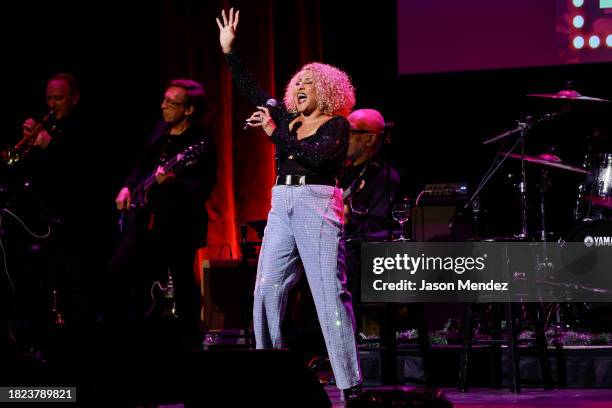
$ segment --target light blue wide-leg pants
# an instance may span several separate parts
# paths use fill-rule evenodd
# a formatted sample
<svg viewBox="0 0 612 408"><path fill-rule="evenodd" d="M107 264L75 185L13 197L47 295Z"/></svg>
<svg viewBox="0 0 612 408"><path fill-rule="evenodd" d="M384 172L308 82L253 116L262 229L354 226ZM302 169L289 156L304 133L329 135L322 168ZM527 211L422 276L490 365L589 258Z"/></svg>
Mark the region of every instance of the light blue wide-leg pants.
<svg viewBox="0 0 612 408"><path fill-rule="evenodd" d="M286 186L280 185L272 188L272 205L268 218L259 259L253 307L254 326L257 349L284 347L281 331L289 290L296 285L301 276L301 268L297 267L297 262L301 259L315 305L338 388L345 389L361 383L361 378L354 332L354 321L350 294L346 289L343 232L343 207L341 190L332 186L320 185Z"/></svg>

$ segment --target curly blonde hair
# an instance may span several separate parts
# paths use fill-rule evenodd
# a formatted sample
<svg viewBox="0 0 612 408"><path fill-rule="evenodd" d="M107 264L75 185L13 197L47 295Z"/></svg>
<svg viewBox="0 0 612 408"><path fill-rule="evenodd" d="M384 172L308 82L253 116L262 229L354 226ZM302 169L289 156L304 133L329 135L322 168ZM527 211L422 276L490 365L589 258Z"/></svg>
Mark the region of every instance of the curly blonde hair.
<svg viewBox="0 0 612 408"><path fill-rule="evenodd" d="M314 77L314 84L316 91L318 108L324 114L332 116L348 116L355 104L355 97L354 88L348 75L343 71L333 66L326 64L314 62L304 65L292 78L287 85L285 90L284 101L287 110L292 113L297 113L297 108L294 99L295 91L295 84L302 75L304 71L308 70L312 72Z"/></svg>

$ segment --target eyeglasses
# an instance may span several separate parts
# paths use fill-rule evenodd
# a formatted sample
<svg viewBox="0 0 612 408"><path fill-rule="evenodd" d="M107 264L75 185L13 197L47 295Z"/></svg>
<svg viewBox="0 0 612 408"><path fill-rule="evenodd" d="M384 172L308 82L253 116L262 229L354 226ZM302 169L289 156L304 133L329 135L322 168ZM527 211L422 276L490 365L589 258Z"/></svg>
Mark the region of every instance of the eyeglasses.
<svg viewBox="0 0 612 408"><path fill-rule="evenodd" d="M166 104L173 108L177 108L180 106L189 104L186 102L179 102L171 101L171 100L167 98L163 98L162 101L162 106L164 103Z"/></svg>
<svg viewBox="0 0 612 408"><path fill-rule="evenodd" d="M370 130L364 129L350 129L350 133L351 135L362 134L372 134L376 135L377 133Z"/></svg>

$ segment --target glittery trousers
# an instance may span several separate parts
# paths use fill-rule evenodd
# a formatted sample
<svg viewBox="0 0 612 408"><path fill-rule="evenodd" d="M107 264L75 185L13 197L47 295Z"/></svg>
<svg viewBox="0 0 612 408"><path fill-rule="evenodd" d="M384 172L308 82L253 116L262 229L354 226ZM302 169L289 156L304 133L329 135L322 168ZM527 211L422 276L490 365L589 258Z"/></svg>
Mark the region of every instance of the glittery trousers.
<svg viewBox="0 0 612 408"><path fill-rule="evenodd" d="M342 216L342 191L332 186L320 185L286 186L281 185L272 188L272 206L268 216L258 266L253 312L256 343L258 349L284 347L281 331L281 325L285 312L289 290L299 282L302 269L296 264L301 260L313 298L337 385L342 390L361 383L361 378L354 332L354 321L350 294L346 289Z"/></svg>

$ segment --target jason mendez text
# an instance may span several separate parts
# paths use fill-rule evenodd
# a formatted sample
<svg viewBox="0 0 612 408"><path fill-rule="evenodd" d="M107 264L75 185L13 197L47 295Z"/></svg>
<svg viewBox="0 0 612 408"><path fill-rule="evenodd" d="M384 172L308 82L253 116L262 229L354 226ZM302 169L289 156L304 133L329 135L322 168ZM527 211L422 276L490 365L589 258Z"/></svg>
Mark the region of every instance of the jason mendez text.
<svg viewBox="0 0 612 408"><path fill-rule="evenodd" d="M495 282L493 279L488 282L473 282L469 280L462 281L462 279L456 282L428 282L422 279L419 289L414 281L407 280L403 280L396 282L384 282L381 280L375 280L373 283L374 290L379 291L451 291L457 290L462 291L508 291L508 282Z"/></svg>

